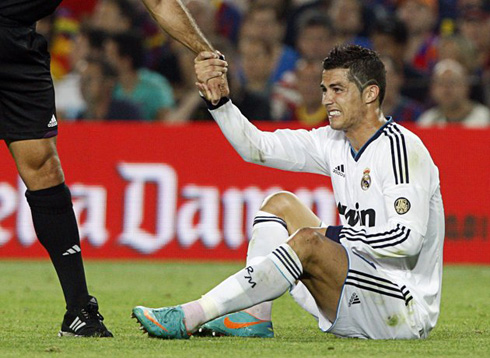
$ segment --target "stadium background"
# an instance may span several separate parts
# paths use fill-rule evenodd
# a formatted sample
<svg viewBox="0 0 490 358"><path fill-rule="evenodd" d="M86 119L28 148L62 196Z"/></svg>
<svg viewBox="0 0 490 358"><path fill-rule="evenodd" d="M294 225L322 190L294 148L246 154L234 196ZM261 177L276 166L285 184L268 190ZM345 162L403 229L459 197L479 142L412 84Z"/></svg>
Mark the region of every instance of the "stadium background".
<svg viewBox="0 0 490 358"><path fill-rule="evenodd" d="M69 121L61 120L59 148L67 183L71 189L81 232L85 259L196 259L240 261L244 259L254 213L267 193L282 189L296 192L328 224L338 223L338 217L329 179L321 176L282 172L244 163L225 140L214 122L189 122L177 125L136 121L132 123ZM490 129L471 130L460 127L421 129L414 123L404 124L421 137L439 168L446 218L445 263L490 263L489 221L490 217L489 186L490 171L489 148ZM0 149L0 258L48 258L46 253L36 239L24 193L25 189L17 174L6 146ZM60 9L50 24L55 35L51 38L52 68L55 79L69 72L69 50L76 50L72 40L81 26L81 19L92 14L99 0L64 0ZM434 33L443 36L455 31L465 6L482 6L485 11L469 12L471 16L488 16L488 1L441 0L437 1L419 1L427 6L436 4L439 20ZM370 0L361 2L367 8L391 12L401 5L401 1ZM276 123L257 122L260 128L270 130L282 126L299 126L290 122ZM161 44L162 34L152 28L149 43ZM212 5L221 8L223 4L245 4L239 0L213 1ZM283 3L305 4L312 1L284 1ZM139 26L149 26L147 22L139 19Z"/></svg>
<svg viewBox="0 0 490 358"><path fill-rule="evenodd" d="M215 260L242 261L245 257L253 215L266 194L281 189L295 192L316 211L326 224L335 224L338 218L329 178L321 176L284 172L246 163L236 154L213 123L189 124L176 126L140 123L66 123L62 127L59 139L59 150L72 193L81 231L83 252L86 259L142 259ZM489 189L490 167L488 141L490 130L426 129L411 127L424 141L440 171L441 183L446 219L445 263L471 263L490 264L489 220L490 214ZM48 258L43 249L36 239L24 193L24 189L5 147L0 152L0 258ZM278 126L268 123L257 123L260 129L271 130Z"/></svg>

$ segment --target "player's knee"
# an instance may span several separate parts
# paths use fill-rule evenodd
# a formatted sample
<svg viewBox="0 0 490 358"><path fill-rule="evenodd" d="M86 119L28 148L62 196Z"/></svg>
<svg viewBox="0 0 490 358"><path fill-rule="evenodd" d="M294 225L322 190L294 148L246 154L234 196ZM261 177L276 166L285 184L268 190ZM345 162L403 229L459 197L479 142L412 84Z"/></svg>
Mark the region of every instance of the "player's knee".
<svg viewBox="0 0 490 358"><path fill-rule="evenodd" d="M47 188L57 185L64 181L64 176L60 161L57 155L51 155L43 158L39 158L39 160L26 162L24 166L19 166L19 173L23 179L27 187L31 190L35 190Z"/></svg>
<svg viewBox="0 0 490 358"><path fill-rule="evenodd" d="M292 212L299 201L296 195L290 192L286 191L280 191L275 193L268 196L264 201L261 206L261 210L268 212L275 215L279 217L285 217L288 213Z"/></svg>
<svg viewBox="0 0 490 358"><path fill-rule="evenodd" d="M315 261L316 255L320 252L324 251L324 247L327 241L325 237L319 233L317 229L313 228L305 227L298 230L292 237L288 242L288 243L295 251L302 260L302 261L309 262Z"/></svg>

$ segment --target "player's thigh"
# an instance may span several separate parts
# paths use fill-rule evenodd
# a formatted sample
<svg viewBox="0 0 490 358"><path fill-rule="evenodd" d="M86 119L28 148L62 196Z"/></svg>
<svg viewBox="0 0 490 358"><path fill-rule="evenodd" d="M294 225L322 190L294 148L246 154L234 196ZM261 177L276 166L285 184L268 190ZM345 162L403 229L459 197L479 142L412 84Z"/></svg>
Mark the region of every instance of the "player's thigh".
<svg viewBox="0 0 490 358"><path fill-rule="evenodd" d="M19 174L29 190L38 190L51 187L59 184L64 181L64 177L56 147L56 137L51 138L11 141L7 142L10 151L15 161Z"/></svg>
<svg viewBox="0 0 490 358"><path fill-rule="evenodd" d="M298 256L303 266L303 274L300 279L302 283L306 286L317 303L320 310L332 321L335 319L338 305L348 268L348 260L346 252L343 246L325 237L325 228L303 228L296 232L288 242Z"/></svg>
<svg viewBox="0 0 490 358"><path fill-rule="evenodd" d="M261 210L268 212L282 218L286 221L288 230L291 235L301 228L306 227L319 227L321 224L321 220L314 214L312 210L305 205L295 194L287 191L280 191L269 196L265 199L261 207Z"/></svg>
<svg viewBox="0 0 490 358"><path fill-rule="evenodd" d="M349 268L339 303L337 319L331 327L324 321L319 323L321 328L342 337L351 337L381 339L410 339L424 337L426 333L421 322L419 308L414 302L412 294L403 281L395 280L367 258L358 253L354 249L346 248L349 260Z"/></svg>
<svg viewBox="0 0 490 358"><path fill-rule="evenodd" d="M57 122L55 116L54 90L50 70L50 61L46 40L31 27L0 27L0 87L0 139L13 140L35 139L51 137L57 135Z"/></svg>

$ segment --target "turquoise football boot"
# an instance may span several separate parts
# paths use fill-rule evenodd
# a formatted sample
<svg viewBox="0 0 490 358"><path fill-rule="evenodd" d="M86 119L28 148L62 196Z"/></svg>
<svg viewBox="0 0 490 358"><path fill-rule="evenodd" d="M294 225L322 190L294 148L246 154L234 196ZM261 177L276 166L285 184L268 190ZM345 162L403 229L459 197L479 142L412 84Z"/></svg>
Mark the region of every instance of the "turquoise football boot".
<svg viewBox="0 0 490 358"><path fill-rule="evenodd" d="M147 332L149 336L154 337L168 339L187 339L191 336L188 333L184 324L184 312L180 306L170 307L166 307L154 309L141 306L133 307L132 313L132 317L137 319L140 324L142 329Z"/></svg>
<svg viewBox="0 0 490 358"><path fill-rule="evenodd" d="M197 336L216 336L214 337L225 336L254 337L263 338L274 338L274 333L272 323L271 321L260 320L245 311L240 311L238 312L232 313L218 318L206 323L200 327L198 331L193 334Z"/></svg>

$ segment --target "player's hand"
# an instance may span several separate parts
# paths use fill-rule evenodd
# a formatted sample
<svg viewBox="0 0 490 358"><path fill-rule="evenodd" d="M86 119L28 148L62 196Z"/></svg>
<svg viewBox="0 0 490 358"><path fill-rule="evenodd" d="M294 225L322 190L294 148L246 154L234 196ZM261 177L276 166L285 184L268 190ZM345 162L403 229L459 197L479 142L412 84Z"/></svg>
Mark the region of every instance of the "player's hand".
<svg viewBox="0 0 490 358"><path fill-rule="evenodd" d="M219 59L218 53L208 52L201 52L196 58L194 62L197 81L196 85L206 99L214 104L217 104L221 98L229 95L229 89L226 75L228 68L227 61Z"/></svg>

